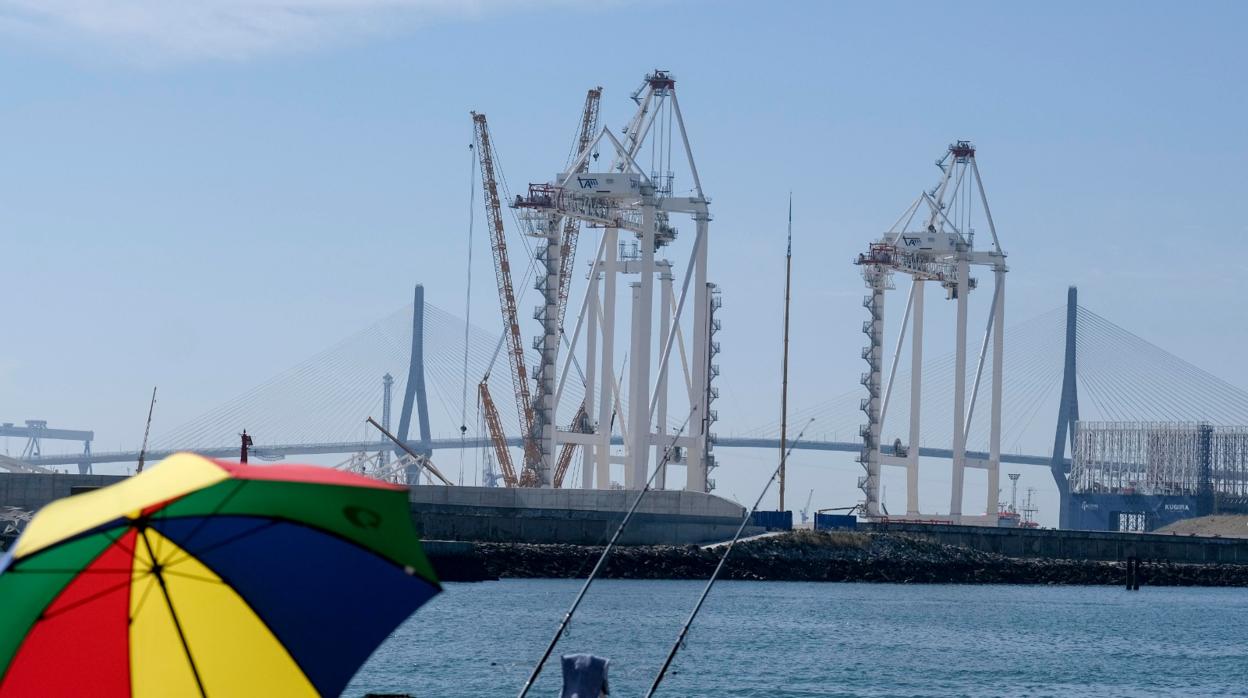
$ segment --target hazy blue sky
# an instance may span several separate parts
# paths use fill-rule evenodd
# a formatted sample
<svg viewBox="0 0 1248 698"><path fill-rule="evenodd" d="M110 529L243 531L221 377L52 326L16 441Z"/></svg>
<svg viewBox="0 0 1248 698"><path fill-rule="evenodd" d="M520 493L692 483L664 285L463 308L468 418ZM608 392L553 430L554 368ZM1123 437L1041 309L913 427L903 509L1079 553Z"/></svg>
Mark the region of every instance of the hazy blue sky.
<svg viewBox="0 0 1248 698"><path fill-rule="evenodd" d="M463 302L472 108L486 111L512 184L545 179L563 163L586 87L604 85L603 121L617 130L632 111L627 96L655 66L674 70L706 190L713 198L712 278L724 288L721 434L771 420L776 413L784 199L795 196L794 405L811 404L856 386L863 288L850 258L938 174L932 163L954 138L973 139L1011 268L1008 315L1015 322L1062 304L1067 285L1078 284L1084 305L1241 387L1248 386L1245 242L1248 232L1241 206L1248 183L1247 6L1241 3L1066 3L454 2L450 0L125 0L105 9L92 0L0 0L0 238L3 242L4 341L0 345L0 421L44 418L59 426L96 429L98 450L138 446L151 385L161 385L157 425L172 426L243 391L407 302L414 282L424 282L431 302L458 313ZM845 505L857 500L849 458L802 456L794 463L794 490L817 489L817 506ZM745 499L770 469L771 454L721 454L720 492ZM478 246L473 320L488 327L497 312L485 249ZM930 508L948 507L942 464L932 464ZM1051 488L1047 472L1028 469L1023 483Z"/></svg>

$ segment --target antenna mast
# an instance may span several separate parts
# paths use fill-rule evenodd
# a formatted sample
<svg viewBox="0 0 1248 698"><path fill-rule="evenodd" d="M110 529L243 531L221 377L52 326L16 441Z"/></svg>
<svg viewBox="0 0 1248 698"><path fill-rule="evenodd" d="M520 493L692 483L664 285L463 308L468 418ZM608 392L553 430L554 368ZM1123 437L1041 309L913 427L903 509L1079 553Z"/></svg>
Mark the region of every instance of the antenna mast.
<svg viewBox="0 0 1248 698"><path fill-rule="evenodd" d="M790 193L788 220L788 232L786 254L786 271L782 374L782 412L780 442L780 461L778 477L779 493L779 511L785 511L785 469L787 457L787 399L790 315L791 283L792 198Z"/></svg>

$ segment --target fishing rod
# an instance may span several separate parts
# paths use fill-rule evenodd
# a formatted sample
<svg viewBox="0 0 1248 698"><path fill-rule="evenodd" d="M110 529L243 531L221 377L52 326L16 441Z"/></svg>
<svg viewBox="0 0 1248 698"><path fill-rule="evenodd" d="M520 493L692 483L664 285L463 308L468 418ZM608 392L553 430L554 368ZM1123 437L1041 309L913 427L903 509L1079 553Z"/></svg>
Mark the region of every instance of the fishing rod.
<svg viewBox="0 0 1248 698"><path fill-rule="evenodd" d="M760 493L752 509L744 516L738 529L720 559L715 570L707 583L690 615L682 627L661 668L645 696L649 698L654 695L674 659L690 628L723 568L732 550L750 519L779 473L783 463L783 458ZM805 433L806 429L815 419L811 418L792 442L786 456L790 454Z"/></svg>
<svg viewBox="0 0 1248 698"><path fill-rule="evenodd" d="M143 441L137 463L136 474L140 474L143 471L152 417L153 413L157 387L154 386L151 401L149 405L149 412L147 419Z"/></svg>
<svg viewBox="0 0 1248 698"><path fill-rule="evenodd" d="M697 409L695 405L673 437L670 445L665 451L663 458L644 484L609 541L563 619L541 658L522 688L518 698L525 698L538 677L586 593L599 572L603 567L612 549L622 534L645 494L649 491L657 473L666 466L677 442Z"/></svg>

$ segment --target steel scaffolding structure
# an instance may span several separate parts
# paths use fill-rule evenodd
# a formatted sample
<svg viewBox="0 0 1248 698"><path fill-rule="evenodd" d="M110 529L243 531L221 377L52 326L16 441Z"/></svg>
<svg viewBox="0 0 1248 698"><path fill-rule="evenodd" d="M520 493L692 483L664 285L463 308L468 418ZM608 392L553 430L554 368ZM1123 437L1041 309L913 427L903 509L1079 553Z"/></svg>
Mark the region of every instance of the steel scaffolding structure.
<svg viewBox="0 0 1248 698"><path fill-rule="evenodd" d="M1071 491L1077 493L1110 493L1114 494L1210 496L1236 499L1248 496L1248 426L1216 426L1205 423L1185 422L1170 423L1162 422L1077 422L1074 431L1073 454L1069 479Z"/></svg>

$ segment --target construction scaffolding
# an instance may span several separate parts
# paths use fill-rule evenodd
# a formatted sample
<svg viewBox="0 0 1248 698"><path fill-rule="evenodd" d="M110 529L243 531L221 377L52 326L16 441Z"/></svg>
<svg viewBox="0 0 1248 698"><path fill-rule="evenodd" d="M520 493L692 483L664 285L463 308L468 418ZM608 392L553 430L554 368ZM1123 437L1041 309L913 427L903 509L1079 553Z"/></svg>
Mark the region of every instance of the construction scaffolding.
<svg viewBox="0 0 1248 698"><path fill-rule="evenodd" d="M1136 495L1178 495L1240 500L1248 497L1248 426L1218 426L1205 423L1121 422L1077 422L1074 429L1073 452L1069 481L1072 492Z"/></svg>

